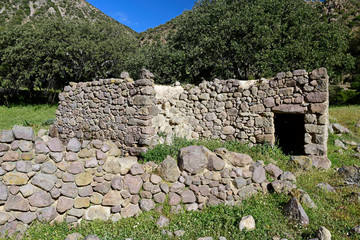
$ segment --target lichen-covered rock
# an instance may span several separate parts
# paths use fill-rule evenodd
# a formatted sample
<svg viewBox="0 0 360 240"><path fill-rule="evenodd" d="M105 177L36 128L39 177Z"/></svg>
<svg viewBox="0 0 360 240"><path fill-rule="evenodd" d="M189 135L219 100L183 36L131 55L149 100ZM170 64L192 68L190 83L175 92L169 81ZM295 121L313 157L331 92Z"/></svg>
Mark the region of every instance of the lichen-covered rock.
<svg viewBox="0 0 360 240"><path fill-rule="evenodd" d="M9 172L7 173L6 173L3 179L3 182L7 185L16 185L18 186L27 184L27 183L29 179L27 175L23 173L15 172Z"/></svg>
<svg viewBox="0 0 360 240"><path fill-rule="evenodd" d="M93 181L93 177L90 173L82 172L84 173L77 174L75 177L75 181L76 185L80 187L89 185Z"/></svg>

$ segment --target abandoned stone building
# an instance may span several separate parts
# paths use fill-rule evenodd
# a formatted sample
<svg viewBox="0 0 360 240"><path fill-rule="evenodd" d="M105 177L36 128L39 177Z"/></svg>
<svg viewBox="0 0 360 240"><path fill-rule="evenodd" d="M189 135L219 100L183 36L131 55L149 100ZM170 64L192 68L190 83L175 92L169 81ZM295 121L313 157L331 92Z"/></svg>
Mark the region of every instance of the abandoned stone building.
<svg viewBox="0 0 360 240"><path fill-rule="evenodd" d="M73 83L66 87L59 97L60 101L54 128L59 134L60 138L65 141L75 137L79 139L106 139L114 141L123 149L123 154L138 155L149 147L165 141L170 142L173 136L189 138L218 138L222 140L237 140L251 145L267 143L272 145L277 143L286 154L311 156L314 166L329 165L331 161L327 160L328 85L329 78L325 68L320 68L309 73L304 70L278 73L275 78L243 81L233 79L223 80L205 81L197 86L188 85L184 86L162 86L154 84L153 76L149 71L143 70L140 75L140 79L135 81L124 72L121 79L107 79L90 82Z"/></svg>

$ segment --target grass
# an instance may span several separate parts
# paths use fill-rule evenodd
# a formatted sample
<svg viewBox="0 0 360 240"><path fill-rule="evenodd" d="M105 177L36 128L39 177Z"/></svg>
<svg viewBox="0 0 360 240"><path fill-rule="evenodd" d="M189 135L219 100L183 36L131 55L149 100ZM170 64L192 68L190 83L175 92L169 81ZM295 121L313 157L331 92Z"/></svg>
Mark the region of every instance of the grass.
<svg viewBox="0 0 360 240"><path fill-rule="evenodd" d="M308 193L317 206L316 210L304 207L311 224L307 227L302 227L288 220L283 213L283 206L289 201L290 196L283 194L256 195L244 201L238 206L223 206L209 207L201 211L193 212L182 212L178 214L171 213L168 205L163 205L162 213L171 220L169 225L163 229L157 227L156 222L161 214L156 210L142 214L136 218L122 219L118 222L102 221L84 222L75 227L65 223L50 225L46 223L33 223L23 239L64 239L68 234L77 232L83 235L95 234L101 239L176 239L163 234L163 230L170 231L185 230L185 235L179 239L196 239L200 237L210 236L217 240L221 235L229 240L234 239L272 239L276 236L281 238L294 239L310 239L316 237L316 232L319 227L324 226L332 232L332 239L360 239L360 237L349 234L351 228L360 224L360 206L356 194L360 193L359 187L353 187L345 186L342 179L337 173L336 169L342 166L359 165L359 159L355 157L353 149L343 150L343 154L339 153L339 148L333 145L336 139L360 142L360 131L354 127L360 117L360 106L351 106L347 107L330 107L331 122L337 122L350 129L353 133L340 135L330 134L328 144L329 151L328 155L333 164L331 170L318 170L304 171L289 164L289 156L284 155L278 147L262 146L250 148L237 142L222 142L214 140L197 140L189 141L181 138L175 139L173 145L159 145L150 150L143 156L145 161L151 161L161 162L168 154L176 158L179 148L194 144L203 145L212 150L220 147L224 147L230 150L250 154L254 160L262 160L266 163L274 162L284 170L293 172L297 178L296 185ZM247 215L252 215L256 222L256 229L248 232L240 232L238 226L240 219ZM336 189L336 193L326 193L321 191L315 186L319 183L328 183ZM55 111L55 107L48 106L49 112Z"/></svg>
<svg viewBox="0 0 360 240"><path fill-rule="evenodd" d="M0 106L0 130L6 130L11 129L14 125L18 125L29 126L33 127L35 131L37 131L42 128L48 128L51 123L49 120L55 119L55 112L57 108L57 105L49 105L39 104L37 105L17 105L8 107L4 106Z"/></svg>

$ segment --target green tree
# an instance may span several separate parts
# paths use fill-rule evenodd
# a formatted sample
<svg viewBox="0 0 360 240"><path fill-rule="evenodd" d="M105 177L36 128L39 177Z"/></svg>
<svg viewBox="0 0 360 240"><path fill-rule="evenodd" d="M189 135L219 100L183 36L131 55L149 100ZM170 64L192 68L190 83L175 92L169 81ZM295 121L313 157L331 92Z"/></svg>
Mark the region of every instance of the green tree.
<svg viewBox="0 0 360 240"><path fill-rule="evenodd" d="M353 66L353 58L347 53L348 47L348 32L334 23L321 22L319 13L303 0L199 0L195 5L193 9L175 22L176 31L168 37L166 45L158 47L148 46L147 54L151 55L152 61L144 64L165 82L179 80L186 82L199 82L203 79L210 79L214 77L246 79L270 76L278 72L302 68L310 70L319 67L326 67L331 74L340 73L344 70L349 69ZM175 62L180 66L177 70L171 67Z"/></svg>
<svg viewBox="0 0 360 240"><path fill-rule="evenodd" d="M124 34L115 24L93 23L81 21L68 21L52 19L24 25L4 27L1 31L0 42L0 75L1 87L11 89L15 91L21 88L26 88L30 91L36 88L45 89L60 89L70 82L89 81L109 77L115 77L119 76L121 71L127 68L128 60L136 51L138 47L137 40L132 36Z"/></svg>

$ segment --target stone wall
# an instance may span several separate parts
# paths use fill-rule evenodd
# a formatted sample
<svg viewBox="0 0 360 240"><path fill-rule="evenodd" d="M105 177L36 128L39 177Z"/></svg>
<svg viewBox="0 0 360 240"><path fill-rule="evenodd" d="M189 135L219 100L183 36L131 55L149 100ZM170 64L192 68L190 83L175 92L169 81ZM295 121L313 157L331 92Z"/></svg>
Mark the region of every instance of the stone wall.
<svg viewBox="0 0 360 240"><path fill-rule="evenodd" d="M243 141L251 145L263 143L275 144L274 114L281 113L304 115L304 154L313 157L314 165L328 165L327 154L328 92L328 77L326 69L321 68L308 73L304 70L276 74L276 78L245 81L231 79L225 80L204 81L198 86L187 85L183 87L179 86L172 87L154 85L151 73L142 74L143 79L133 81L125 73L123 79L110 79L76 84L66 87L64 93L60 95L60 101L55 127L63 141L76 136L81 139L113 139L127 153L134 155L146 150L146 147L165 141L170 142L173 135L189 138L214 138Z"/></svg>
<svg viewBox="0 0 360 240"><path fill-rule="evenodd" d="M222 203L231 204L240 203L242 199L259 192L266 193L269 187L277 192L288 192L295 188L295 177L289 172L284 172L273 164L269 164L265 167L262 161L254 162L252 158L245 154L231 152L223 148L217 149L213 152L201 146L190 146L180 150L178 162L169 156L159 166L152 162L139 165L137 157L121 157L121 151L113 142L96 140L89 141L73 138L65 145L57 138L52 138L40 131L36 138L32 128L17 126L10 130L3 130L0 135L0 235L6 231L12 233L18 231L24 231L30 223L36 220L40 221L77 223L81 221L99 219L106 220L110 219L115 221L122 218L135 216L144 211L149 211L155 208L157 204L163 204L166 200L174 212L184 209L188 211L201 209L207 205L214 205ZM269 174L267 180L265 172Z"/></svg>

